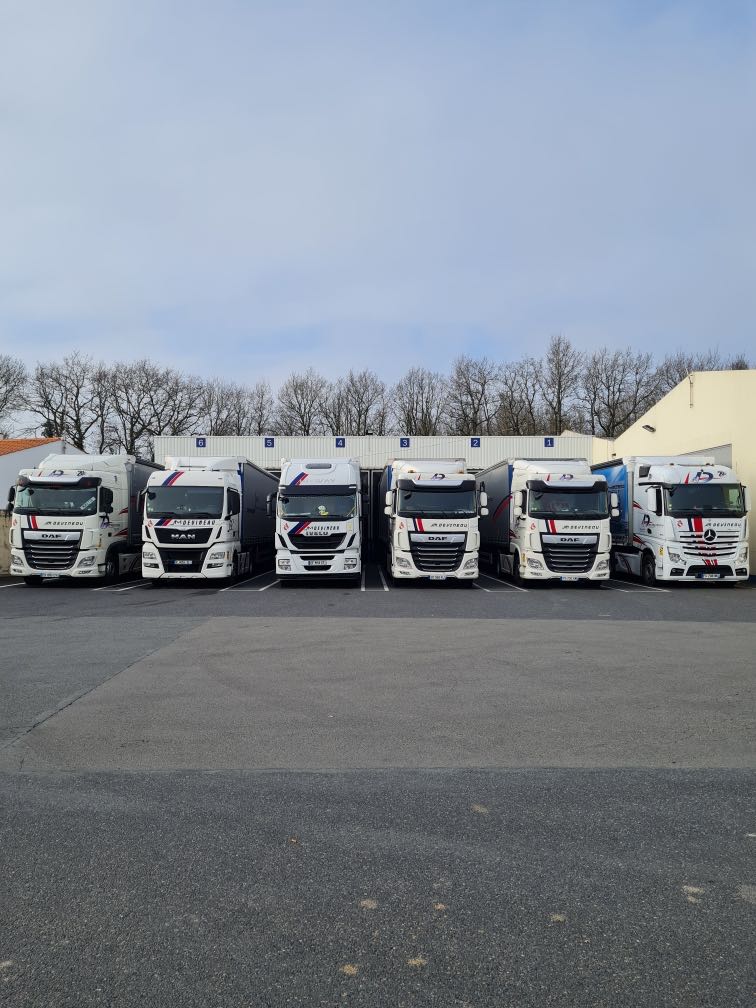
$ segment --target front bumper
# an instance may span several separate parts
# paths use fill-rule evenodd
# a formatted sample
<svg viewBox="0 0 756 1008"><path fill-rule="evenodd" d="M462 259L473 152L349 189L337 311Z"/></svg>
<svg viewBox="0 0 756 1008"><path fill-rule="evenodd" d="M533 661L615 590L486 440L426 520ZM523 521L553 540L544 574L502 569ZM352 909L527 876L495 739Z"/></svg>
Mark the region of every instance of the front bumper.
<svg viewBox="0 0 756 1008"><path fill-rule="evenodd" d="M27 561L22 549L11 548L9 574L18 577L39 577L45 579L61 578L94 579L104 576L104 567L105 557L103 551L93 550L83 550L76 553L72 566L63 569L57 568L44 569L30 566Z"/></svg>
<svg viewBox="0 0 756 1008"><path fill-rule="evenodd" d="M526 551L523 556L523 563L521 567L521 576L524 580L553 581L566 581L570 582L583 581L599 581L608 580L610 576L609 554L597 554L592 566L588 571L576 573L568 571L555 571L548 568L543 554L535 551Z"/></svg>
<svg viewBox="0 0 756 1008"><path fill-rule="evenodd" d="M147 580L189 580L193 579L214 580L221 580L232 577L234 549L226 548L222 544L202 551L204 555L198 564L196 554L200 551L187 549L186 566L192 569L181 570L181 558L179 550L166 551L173 559L173 566L166 570L166 563L158 548L152 545L143 547L141 568L143 578ZM222 557L214 554L223 553Z"/></svg>
<svg viewBox="0 0 756 1008"><path fill-rule="evenodd" d="M278 549L276 553L276 574L283 578L310 577L354 577L361 573L361 557L358 550L352 548L342 552L327 553L324 551L322 555L308 551L300 553L284 549Z"/></svg>
<svg viewBox="0 0 756 1008"><path fill-rule="evenodd" d="M456 569L449 571L434 571L420 569L416 564L411 552L407 550L395 551L392 559L391 574L396 580L473 580L477 578L479 573L477 551L470 551L463 553L460 564Z"/></svg>
<svg viewBox="0 0 756 1008"><path fill-rule="evenodd" d="M701 561L688 563L684 560L675 562L666 557L662 563L658 557L656 563L656 576L658 580L688 582L731 582L748 581L750 572L748 561L738 561L732 558L718 560L716 565L707 565Z"/></svg>

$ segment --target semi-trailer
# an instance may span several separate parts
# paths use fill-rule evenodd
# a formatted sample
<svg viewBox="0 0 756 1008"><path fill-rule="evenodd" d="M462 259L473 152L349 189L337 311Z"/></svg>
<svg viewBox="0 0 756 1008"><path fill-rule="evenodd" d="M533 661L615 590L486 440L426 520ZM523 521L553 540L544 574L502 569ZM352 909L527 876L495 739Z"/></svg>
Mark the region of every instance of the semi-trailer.
<svg viewBox="0 0 756 1008"><path fill-rule="evenodd" d="M591 466L595 474L605 476L610 490L618 496L619 506L611 521L612 541L612 564L615 571L640 577L647 586L657 581L742 581L749 577L748 533L749 489L742 485L733 469L717 463L712 455L695 456L637 456L614 459Z"/></svg>
<svg viewBox="0 0 756 1008"><path fill-rule="evenodd" d="M12 491L13 514L10 531L10 574L34 583L44 579L62 578L112 579L121 574L139 571L141 560L141 523L139 496L152 475L159 477L162 466L126 454L104 455L65 455L48 455L35 469L22 470Z"/></svg>
<svg viewBox="0 0 756 1008"><path fill-rule="evenodd" d="M268 513L267 498L277 481L275 476L242 457L167 457L165 471L151 475L144 496L142 566L143 577L157 586L168 580L187 579L229 579L262 567L271 558L274 547L274 522Z"/></svg>
<svg viewBox="0 0 756 1008"><path fill-rule="evenodd" d="M332 459L282 459L280 479L277 493L272 495L269 502L270 513L276 515L276 573L283 586L314 577L346 579L359 584L362 566L362 504L360 463L358 459Z"/></svg>
<svg viewBox="0 0 756 1008"><path fill-rule="evenodd" d="M452 459L394 459L384 468L380 483L380 498L384 503L384 511L380 525L379 541L385 556L387 572L396 584L410 580L442 580L455 579L470 586L478 575L479 515L487 515L486 492L476 490L475 476L468 472L465 458Z"/></svg>
<svg viewBox="0 0 756 1008"><path fill-rule="evenodd" d="M479 493L487 492L491 512L480 521L480 560L490 565L497 576L510 575L516 580L591 581L599 584L610 577L610 508L617 508L617 499L608 495L606 478L592 472L586 459L518 459L503 461L476 474L476 483Z"/></svg>

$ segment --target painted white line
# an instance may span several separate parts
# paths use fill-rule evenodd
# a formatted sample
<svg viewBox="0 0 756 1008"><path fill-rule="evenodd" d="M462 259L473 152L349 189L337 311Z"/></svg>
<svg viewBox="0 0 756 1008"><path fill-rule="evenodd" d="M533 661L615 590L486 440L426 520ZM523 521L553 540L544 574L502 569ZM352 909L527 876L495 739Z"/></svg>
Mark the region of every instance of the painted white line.
<svg viewBox="0 0 756 1008"><path fill-rule="evenodd" d="M383 589L386 593L390 590L383 573L382 568L378 565L378 570L382 584L383 584Z"/></svg>
<svg viewBox="0 0 756 1008"><path fill-rule="evenodd" d="M148 580L146 580L121 588L113 590L117 593L131 590L137 587L142 587L150 583Z"/></svg>
<svg viewBox="0 0 756 1008"><path fill-rule="evenodd" d="M478 577L484 577L500 586L497 590L506 592L507 591L516 590L527 592L528 589L521 588L509 582L504 581L481 572ZM485 590L494 591L491 589L487 589Z"/></svg>
<svg viewBox="0 0 756 1008"><path fill-rule="evenodd" d="M274 585L279 584L279 580L277 578L276 580L265 586L256 590L256 591L261 592L266 590Z"/></svg>
<svg viewBox="0 0 756 1008"><path fill-rule="evenodd" d="M633 593L631 590L622 588L618 588L608 584L607 587L611 590L618 591L624 593Z"/></svg>
<svg viewBox="0 0 756 1008"><path fill-rule="evenodd" d="M476 582L473 582L473 587L484 591L485 592L492 593L496 593L491 589L485 588L485 587L481 585Z"/></svg>
<svg viewBox="0 0 756 1008"><path fill-rule="evenodd" d="M632 584L632 587L623 589L617 588L615 590L628 592L629 593L638 593L647 590L656 591L666 593L670 593L670 589L665 589L646 585L639 583L635 584ZM626 582L618 582L614 579L608 579L612 583L628 583Z"/></svg>
<svg viewBox="0 0 756 1008"><path fill-rule="evenodd" d="M361 583L360 589L362 593L366 591L365 583L366 575L366 569L364 566L362 570Z"/></svg>
<svg viewBox="0 0 756 1008"><path fill-rule="evenodd" d="M91 589L93 591L101 591L111 589L111 591L114 587L114 585L112 584L106 584L97 588Z"/></svg>
<svg viewBox="0 0 756 1008"><path fill-rule="evenodd" d="M219 593L228 591L239 588L242 585L249 583L267 575L274 574L274 571L269 570L254 576L235 583L227 587L220 589Z"/></svg>
<svg viewBox="0 0 756 1008"><path fill-rule="evenodd" d="M24 583L25 582L19 582L15 583L8 584L2 585L0 585L0 588L21 587Z"/></svg>

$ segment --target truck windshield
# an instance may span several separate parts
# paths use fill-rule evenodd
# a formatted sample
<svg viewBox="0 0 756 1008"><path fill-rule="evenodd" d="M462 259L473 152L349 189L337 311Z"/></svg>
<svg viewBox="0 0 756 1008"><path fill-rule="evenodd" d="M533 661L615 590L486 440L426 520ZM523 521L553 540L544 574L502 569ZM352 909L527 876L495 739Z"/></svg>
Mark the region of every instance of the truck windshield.
<svg viewBox="0 0 756 1008"><path fill-rule="evenodd" d="M412 490L400 488L398 492L398 514L403 517L472 518L477 514L475 491L463 489L455 490L448 488L443 490L417 489Z"/></svg>
<svg viewBox="0 0 756 1008"><path fill-rule="evenodd" d="M545 491L531 490L529 496L529 514L534 517L555 519L564 518L602 519L609 516L607 491L557 489Z"/></svg>
<svg viewBox="0 0 756 1008"><path fill-rule="evenodd" d="M151 518L170 517L184 517L217 519L223 516L224 491L222 487L178 486L165 487L159 486L148 490L146 502L146 515Z"/></svg>
<svg viewBox="0 0 756 1008"><path fill-rule="evenodd" d="M717 516L742 517L745 513L745 508L742 489L738 484L681 484L665 488L666 513L674 517L697 516Z"/></svg>
<svg viewBox="0 0 756 1008"><path fill-rule="evenodd" d="M97 486L90 487L35 484L19 484L14 503L14 512L25 514L33 513L43 515L72 515L81 516L97 514Z"/></svg>
<svg viewBox="0 0 756 1008"><path fill-rule="evenodd" d="M345 520L354 516L356 512L357 502L356 494L330 494L326 492L309 495L278 495L278 513L280 517L291 519L305 519L316 520L320 519L337 520Z"/></svg>

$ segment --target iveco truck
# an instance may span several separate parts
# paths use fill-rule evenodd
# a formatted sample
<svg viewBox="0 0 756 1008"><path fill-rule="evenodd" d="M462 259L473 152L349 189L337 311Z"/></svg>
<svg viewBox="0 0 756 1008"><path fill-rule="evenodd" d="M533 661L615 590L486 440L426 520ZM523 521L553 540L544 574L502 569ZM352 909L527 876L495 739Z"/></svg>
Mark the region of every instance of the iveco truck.
<svg viewBox="0 0 756 1008"><path fill-rule="evenodd" d="M617 498L608 494L606 480L601 474L593 474L586 459L557 459L539 460L520 459L512 461L503 461L476 474L479 492L487 492L492 512L480 521L481 560L491 565L497 576L511 575L514 580L553 581L586 581L598 584L610 577L610 508L617 508Z"/></svg>
<svg viewBox="0 0 756 1008"><path fill-rule="evenodd" d="M381 499L384 503L384 513L380 528L380 541L385 552L387 571L396 584L412 580L456 580L470 586L478 575L479 515L487 514L485 491L477 492L474 475L468 474L465 459L417 460L395 459L383 470L380 486Z"/></svg>
<svg viewBox="0 0 756 1008"><path fill-rule="evenodd" d="M138 499L150 476L163 468L126 454L110 455L48 455L37 468L20 471L13 495L13 513L10 532L10 573L32 583L54 578L112 579L127 572L139 572L141 561L141 521Z"/></svg>
<svg viewBox="0 0 756 1008"><path fill-rule="evenodd" d="M267 510L267 497L278 481L272 474L241 457L168 457L165 472L154 474L149 481L145 492L142 558L142 575L156 586L177 579L229 579L262 567L271 559L274 546L274 523Z"/></svg>
<svg viewBox="0 0 756 1008"><path fill-rule="evenodd" d="M283 586L314 577L339 578L358 583L361 577L362 561L362 516L360 464L358 459L282 459L280 479L277 494L272 494L269 504L271 514L276 514L276 573Z"/></svg>
<svg viewBox="0 0 756 1008"><path fill-rule="evenodd" d="M699 581L736 582L749 578L748 534L749 490L741 484L733 469L715 462L713 456L652 456L619 458L592 466L593 471L605 477L611 491L619 496L619 509L612 521L612 562L616 572L634 575L650 586L656 581Z"/></svg>

